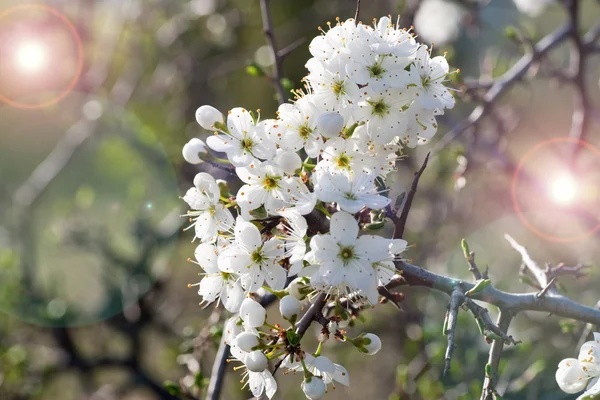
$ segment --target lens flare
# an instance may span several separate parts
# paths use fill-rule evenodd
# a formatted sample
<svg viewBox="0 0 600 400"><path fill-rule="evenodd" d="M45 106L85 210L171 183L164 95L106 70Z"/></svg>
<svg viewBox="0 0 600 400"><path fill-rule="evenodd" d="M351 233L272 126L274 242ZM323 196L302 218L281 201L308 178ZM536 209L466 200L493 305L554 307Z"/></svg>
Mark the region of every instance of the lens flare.
<svg viewBox="0 0 600 400"><path fill-rule="evenodd" d="M40 71L46 67L48 58L47 57L47 52L45 47L42 43L35 41L26 41L19 45L16 51L15 57L15 61L19 69L27 73L35 73Z"/></svg>
<svg viewBox="0 0 600 400"><path fill-rule="evenodd" d="M575 201L577 197L578 187L576 180L569 174L563 174L556 179L552 182L549 188L549 193L552 200L559 205L564 206L572 205Z"/></svg>

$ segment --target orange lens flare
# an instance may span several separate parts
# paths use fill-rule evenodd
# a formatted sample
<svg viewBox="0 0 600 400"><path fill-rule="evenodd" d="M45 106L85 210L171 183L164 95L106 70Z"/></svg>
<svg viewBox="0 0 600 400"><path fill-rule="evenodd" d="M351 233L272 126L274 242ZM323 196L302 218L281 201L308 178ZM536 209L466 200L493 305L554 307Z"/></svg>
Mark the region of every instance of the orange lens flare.
<svg viewBox="0 0 600 400"><path fill-rule="evenodd" d="M46 100L28 103L14 99L0 88L0 101L13 107L25 109L39 109L51 106L59 102L73 90L80 78L84 65L84 55L82 41L80 36L72 22L60 12L45 5L37 4L27 4L12 7L0 12L0 27L10 23L10 18L19 19L18 23L23 24L20 20L42 15L58 20L58 25L71 42L70 47L74 48L74 53L68 58L73 58L74 65L72 78L68 73L65 78L66 86L58 90L58 94ZM56 71L61 71L62 64L56 64L66 60L57 60L52 56L54 52L51 45L37 36L28 35L20 39L16 33L16 42L12 43L13 47L11 57L14 69L19 73L31 78L42 79L42 73L51 72L52 68ZM53 75L48 75L48 79L52 79Z"/></svg>
<svg viewBox="0 0 600 400"><path fill-rule="evenodd" d="M519 184L524 185L525 167L527 163L547 153L551 153L551 148L563 145L571 149L576 145L581 150L587 151L589 156L596 160L600 160L600 149L585 141L571 138L556 138L541 142L526 153L518 164L512 179L511 194L513 207L521 222L532 232L548 241L564 243L575 242L586 238L600 230L600 219L594 215L586 215L591 223L591 227L579 234L560 236L544 232L525 215L522 206L522 200L528 200L519 196ZM588 201L591 193L593 198L598 198L594 194L597 185L585 185L583 179L577 179L569 173L562 172L548 180L544 178L547 182L544 186L546 191L545 196L554 205L570 210L577 210L584 207L578 207ZM572 218L578 218L581 214L574 213ZM572 214L563 214L569 216Z"/></svg>

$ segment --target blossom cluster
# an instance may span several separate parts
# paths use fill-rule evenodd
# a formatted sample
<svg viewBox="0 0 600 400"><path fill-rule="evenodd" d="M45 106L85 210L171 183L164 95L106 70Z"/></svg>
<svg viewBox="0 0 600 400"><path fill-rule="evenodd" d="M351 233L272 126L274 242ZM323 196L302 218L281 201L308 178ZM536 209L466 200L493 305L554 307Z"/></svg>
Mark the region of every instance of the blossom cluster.
<svg viewBox="0 0 600 400"><path fill-rule="evenodd" d="M449 68L444 56L432 57L430 48L417 42L411 31L400 28L386 17L369 26L350 19L332 26L312 41L309 48L313 57L306 63L305 91L296 91L296 101L280 105L275 119L260 120L260 115L241 108L230 109L226 117L212 106L201 106L196 113L197 123L214 134L205 141L193 139L183 147L185 161L195 164L205 162L226 164L241 182L234 196L228 183L203 172L194 177L194 185L183 197L191 210L187 213L199 244L195 252L196 263L205 271L198 287L204 304L219 303L234 315L226 324L223 340L231 346L231 354L245 371L244 379L255 396L273 396L278 386L267 366L271 360L285 370L302 372L304 379L301 386L308 399L315 400L323 397L329 384L349 384L348 371L321 354L324 343L331 337L354 346L362 353L375 354L382 346L376 334L362 333L352 338L346 332L363 304L378 304L380 287L388 284L396 274L395 264L407 246L406 241L373 234L385 221L392 209L386 177L394 170L403 148L426 143L437 131L436 116L454 106L454 99L444 83L448 81ZM301 342L304 333L296 325L318 296L326 296L327 306L319 312L322 328L317 349L312 353L304 349ZM281 317L289 323L288 328L267 321L265 308L260 303L267 292L278 298Z"/></svg>
<svg viewBox="0 0 600 400"><path fill-rule="evenodd" d="M578 358L568 358L561 361L556 372L556 380L560 388L567 393L577 393L586 390L583 394L578 397L578 400L593 399L600 395L600 333L593 333L594 340L584 343L580 350Z"/></svg>

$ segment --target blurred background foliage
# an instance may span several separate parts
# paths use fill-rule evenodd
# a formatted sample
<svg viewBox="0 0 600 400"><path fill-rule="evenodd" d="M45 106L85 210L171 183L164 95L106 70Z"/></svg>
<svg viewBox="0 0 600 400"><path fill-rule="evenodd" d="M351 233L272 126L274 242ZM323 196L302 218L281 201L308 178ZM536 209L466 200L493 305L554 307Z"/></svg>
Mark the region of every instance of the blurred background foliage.
<svg viewBox="0 0 600 400"><path fill-rule="evenodd" d="M267 78L249 75L248 64L269 70L274 59L263 36L258 0L49 0L44 3L70 19L82 43L82 70L76 85L60 101L46 107L26 108L0 102L0 399L147 399L202 398L220 334L220 312L198 307L199 297L187 284L198 281L198 268L185 260L194 253L190 235L181 234L183 207L179 199L198 169L182 163L181 148L189 138L207 136L194 121L194 110L205 103L226 110L239 105L273 118L277 103ZM515 213L510 194L512 174L502 159L517 163L529 148L546 139L568 135L572 112L571 90L541 65L536 65L519 85L497 105L493 119L437 152L425 173L407 226L408 258L418 265L463 279L470 279L459 244L465 236L498 287L513 292L531 290L517 278L521 261L502 240L506 231L525 244L538 261L592 264L586 279L562 279L562 289L580 303L593 304L600 300L597 235L569 244L550 242L526 229ZM350 371L351 388L339 387L327 396L331 399L478 399L489 347L468 314L461 314L451 375L441 378L446 339L441 333L447 297L423 288L407 288L402 312L391 306L378 307L356 323L358 329L379 333L385 350L370 358L336 343L325 351ZM463 71L453 84L460 89L463 77L488 78L504 73L525 51L530 40L535 42L566 19L559 5L552 5L535 18L519 13L511 0L455 1L459 24L440 37L442 27L418 17L419 0L363 0L361 20L398 13L404 26L414 26L423 41L437 40L434 53L447 52L451 65ZM504 351L498 388L509 399L567 399L553 380L558 361L573 355L584 326L539 314L519 314L509 332L524 343ZM0 46L18 39L9 34L16 25L24 35L51 40L54 48L43 80L21 75L10 68L7 47L0 47L0 92L15 101L30 105L54 99L76 74L78 57L73 35L55 15L41 9L11 9L22 2L0 0ZM300 88L310 39L337 16L343 19L354 16L355 2L350 0L272 0L272 13L279 47L306 39L283 63L287 87ZM412 173L439 138L472 110L469 95L462 95L457 107L442 118L438 135L429 146L407 151L393 182L399 194L410 184ZM301 398L300 377L279 375L279 398ZM581 0L581 31L600 20L598 2ZM587 65L586 83L594 104L598 104L598 56ZM532 209L556 223L547 229L561 229L573 219L556 222L558 213L535 197ZM228 372L224 399L246 399L235 372ZM563 66L568 64L568 46L564 45L552 52L547 65ZM586 140L598 144L597 123ZM227 178L221 170L201 166L218 177Z"/></svg>

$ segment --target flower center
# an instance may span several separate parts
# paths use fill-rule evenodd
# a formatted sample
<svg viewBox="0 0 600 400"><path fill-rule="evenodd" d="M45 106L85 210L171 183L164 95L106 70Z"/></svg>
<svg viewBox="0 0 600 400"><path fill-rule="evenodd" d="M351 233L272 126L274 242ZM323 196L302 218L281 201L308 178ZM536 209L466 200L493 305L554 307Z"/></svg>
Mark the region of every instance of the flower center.
<svg viewBox="0 0 600 400"><path fill-rule="evenodd" d="M344 247L340 246L340 251L338 255L338 256L344 263L345 264L349 263L351 260L355 258L354 248L352 246L348 246Z"/></svg>
<svg viewBox="0 0 600 400"><path fill-rule="evenodd" d="M251 150L254 145L254 143L252 139L248 138L244 138L241 143L243 149L250 150Z"/></svg>
<svg viewBox="0 0 600 400"><path fill-rule="evenodd" d="M382 66L378 64L375 64L368 67L367 68L371 78L381 78L382 76L386 71Z"/></svg>
<svg viewBox="0 0 600 400"><path fill-rule="evenodd" d="M351 192L346 192L345 194L344 192L344 197L349 200L355 200L357 199L355 195Z"/></svg>
<svg viewBox="0 0 600 400"><path fill-rule="evenodd" d="M221 272L222 279L226 281L230 279L231 275L230 273L225 272Z"/></svg>
<svg viewBox="0 0 600 400"><path fill-rule="evenodd" d="M336 98L338 98L342 95L345 94L344 87L344 81L335 81L333 84L332 88Z"/></svg>
<svg viewBox="0 0 600 400"><path fill-rule="evenodd" d="M264 180L263 181L264 188L269 191L273 190L279 187L278 181L282 178L276 177L266 176Z"/></svg>
<svg viewBox="0 0 600 400"><path fill-rule="evenodd" d="M306 139L309 137L312 132L312 130L305 124L306 125L302 125L299 130L299 134L301 138Z"/></svg>
<svg viewBox="0 0 600 400"><path fill-rule="evenodd" d="M253 263L258 264L260 265L264 260L264 258L261 250L256 250L251 256L251 261L252 259Z"/></svg>
<svg viewBox="0 0 600 400"><path fill-rule="evenodd" d="M350 163L351 159L350 158L346 153L342 153L336 160L336 165L340 168L347 169L350 167Z"/></svg>
<svg viewBox="0 0 600 400"><path fill-rule="evenodd" d="M371 107L371 114L375 116L379 116L380 117L386 114L389 114L389 105L388 105L383 101L385 100L380 100L376 101L368 101L368 103Z"/></svg>

